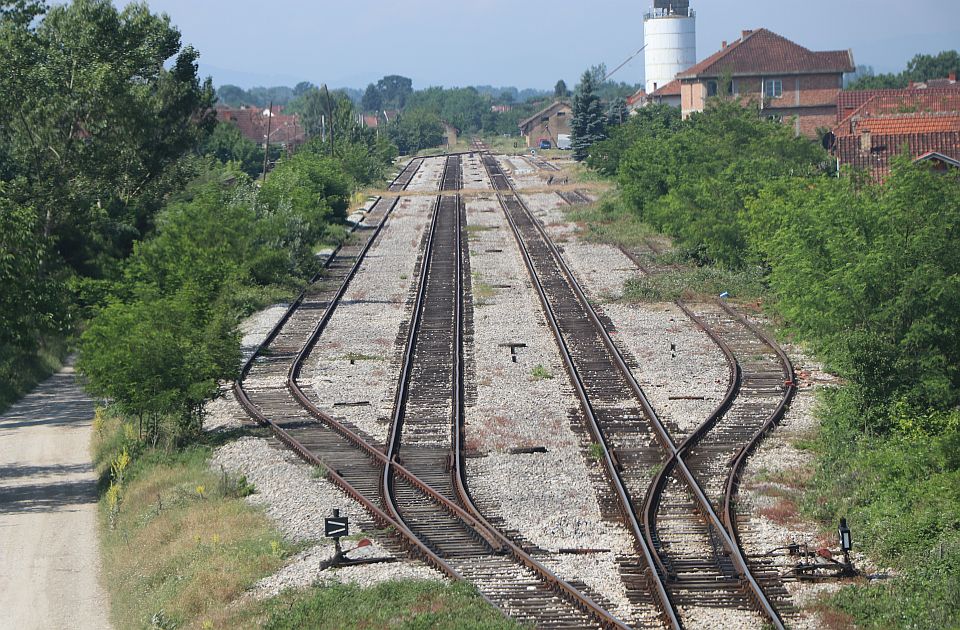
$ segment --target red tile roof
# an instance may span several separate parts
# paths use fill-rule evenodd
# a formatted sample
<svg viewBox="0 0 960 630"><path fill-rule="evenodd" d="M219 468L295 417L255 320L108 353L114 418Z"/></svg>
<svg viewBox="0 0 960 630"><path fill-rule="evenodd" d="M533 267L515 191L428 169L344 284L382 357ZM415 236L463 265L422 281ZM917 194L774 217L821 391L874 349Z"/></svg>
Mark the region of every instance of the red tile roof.
<svg viewBox="0 0 960 630"><path fill-rule="evenodd" d="M851 72L855 69L851 51L833 51L815 52L801 46L771 31L762 28L755 31L745 33L744 37L677 75L678 78L718 77L729 72L733 76L750 76L759 75L837 73Z"/></svg>
<svg viewBox="0 0 960 630"><path fill-rule="evenodd" d="M960 131L960 113L934 113L930 114L910 114L899 116L868 118L855 124L855 133L865 133L894 135L905 134L921 134L954 131Z"/></svg>
<svg viewBox="0 0 960 630"><path fill-rule="evenodd" d="M679 96L681 93L681 85L679 79L675 79L656 90L649 95L650 97L663 96Z"/></svg>
<svg viewBox="0 0 960 630"><path fill-rule="evenodd" d="M837 122L841 121L848 117L852 112L858 109L875 97L908 98L911 94L922 93L935 93L945 95L960 94L960 84L930 86L922 84L910 88L898 89L861 90L851 91L847 90L839 92L837 106Z"/></svg>
<svg viewBox="0 0 960 630"><path fill-rule="evenodd" d="M954 160L960 160L960 130L954 131L918 134L893 134L871 135L868 144L860 135L855 135L838 138L835 152L840 159L841 166L849 166L870 171L876 178L881 179L889 172L890 162L893 157L906 151L910 156L921 156L930 152L935 152Z"/></svg>
<svg viewBox="0 0 960 630"><path fill-rule="evenodd" d="M270 116L266 115L267 109L251 108L234 109L218 108L216 112L218 121L233 124L238 128L244 137L258 144L263 144L269 128L269 143L274 144L282 144L291 145L302 144L306 139L305 131L297 115L274 114Z"/></svg>
<svg viewBox="0 0 960 630"><path fill-rule="evenodd" d="M938 119L945 118L944 114L960 114L960 89L946 88L927 88L929 89L880 90L874 91L864 100L863 96L851 98L843 91L838 97L838 108L859 101L863 102L854 110L847 109L847 113L838 125L833 129L837 137L858 133L868 121L881 118L889 120L914 121L902 123L913 128L920 124L917 120ZM937 122L924 122L930 129L950 130L956 128L944 119ZM884 125L884 129L892 128L892 122L870 124Z"/></svg>

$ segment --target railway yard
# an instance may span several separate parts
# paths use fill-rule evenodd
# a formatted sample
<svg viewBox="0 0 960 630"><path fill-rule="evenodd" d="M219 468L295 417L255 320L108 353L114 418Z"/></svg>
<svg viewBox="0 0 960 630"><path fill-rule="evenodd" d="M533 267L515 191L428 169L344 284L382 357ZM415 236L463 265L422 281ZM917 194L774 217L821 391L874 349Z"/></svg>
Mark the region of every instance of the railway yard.
<svg viewBox="0 0 960 630"><path fill-rule="evenodd" d="M800 606L825 585L799 582L791 570L797 559L767 552L814 533L771 522L759 512L769 499L757 490L779 465L785 470L802 456L777 437L780 431L804 432L817 366L795 366L748 309L716 299L635 305L620 300L626 279L663 271L654 263L659 243L639 251L584 241L565 209L591 201L589 193L566 184L550 191L557 166L541 159L493 155L477 142L472 152L411 160L404 165L387 191L367 203L346 243L328 255L324 269L292 304L270 309L247 321L247 360L232 393L208 407L208 429L256 423L270 428L273 438L245 438L219 449L212 462L245 475L259 489L255 496L289 538L315 544L253 590L254 597L326 580L371 583L396 577L467 580L508 617L542 628L727 628L816 627L817 619ZM352 536L342 543L349 559L390 559L335 568L334 546L322 538L323 521L335 507L351 519Z"/></svg>

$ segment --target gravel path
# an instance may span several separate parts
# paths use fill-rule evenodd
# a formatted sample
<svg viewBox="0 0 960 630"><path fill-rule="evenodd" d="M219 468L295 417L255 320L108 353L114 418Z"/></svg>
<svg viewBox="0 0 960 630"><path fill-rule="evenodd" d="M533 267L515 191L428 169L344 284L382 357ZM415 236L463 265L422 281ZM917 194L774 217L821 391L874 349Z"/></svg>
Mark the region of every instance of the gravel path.
<svg viewBox="0 0 960 630"><path fill-rule="evenodd" d="M97 519L97 497L96 480L89 452L94 404L79 386L72 367L68 366L42 383L0 417L0 530L3 534L0 538L0 608L3 620L0 626L20 629L43 628L100 629L109 627L107 596L99 583L100 559Z"/></svg>
<svg viewBox="0 0 960 630"><path fill-rule="evenodd" d="M436 571L420 563L403 560L398 562L346 568L326 568L334 552L334 544L323 536L323 521L336 508L351 521L351 540L344 542L344 551L351 557L395 557L392 553L376 543L355 551L356 540L366 535L356 524L370 521L363 509L332 483L315 475L313 467L305 463L290 451L274 447L270 440L249 437L238 440L218 449L211 459L211 468L237 475L244 475L257 491L246 499L250 504L261 506L286 538L295 542L317 543L294 557L277 573L260 581L251 591L254 597L269 597L289 588L306 588L316 583L349 582L367 586L386 580L404 577L430 579L445 579Z"/></svg>
<svg viewBox="0 0 960 630"><path fill-rule="evenodd" d="M591 481L591 466L583 459L579 439L570 427L570 412L576 408L555 342L543 320L540 304L531 286L517 246L496 199L472 198L467 203L474 309L474 368L476 380L476 401L466 412L467 449L486 456L467 459L468 481L472 493L485 512L502 518L507 529L517 531L528 541L549 552L540 559L562 577L581 580L614 604L613 612L628 619L634 618L615 560L617 553L632 553L631 539L620 524L606 521L600 516L597 493ZM602 548L610 551L585 557L556 554L559 548ZM547 453L509 454L511 448L546 447Z"/></svg>
<svg viewBox="0 0 960 630"><path fill-rule="evenodd" d="M416 288L415 268L423 234L429 224L434 196L402 197L377 241L373 245L308 360L306 373L313 377L302 381L305 390L312 386L319 407L330 415L347 420L381 443L385 442L398 379L395 345L401 326L409 321L407 298Z"/></svg>
<svg viewBox="0 0 960 630"><path fill-rule="evenodd" d="M810 358L798 346L784 346L793 363L800 387L778 428L765 439L747 462L739 495L739 514L749 516L740 526L741 540L747 554L764 554L791 543L806 543L814 550L823 547L834 549L838 547L835 534L822 537L815 523L801 520L797 514L795 501L799 496L802 484L814 470L814 457L811 452L798 449L794 444L799 440L812 438L819 425L816 413L817 393L824 388L838 385L837 377L823 371L823 366ZM804 582L786 582L787 588L802 614L790 624L794 629L815 630L825 626L819 612L811 608L822 595L836 592L842 585L837 582L810 583ZM773 558L782 572L789 571L798 559L781 553ZM876 570L864 555L855 551L852 555L857 566L869 570Z"/></svg>

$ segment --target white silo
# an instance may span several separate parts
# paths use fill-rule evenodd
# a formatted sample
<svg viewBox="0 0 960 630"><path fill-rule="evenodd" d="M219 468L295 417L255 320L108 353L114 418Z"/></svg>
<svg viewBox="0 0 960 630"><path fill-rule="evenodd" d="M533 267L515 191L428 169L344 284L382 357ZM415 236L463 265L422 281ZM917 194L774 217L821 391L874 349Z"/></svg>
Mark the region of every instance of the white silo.
<svg viewBox="0 0 960 630"><path fill-rule="evenodd" d="M696 46L695 13L689 6L689 0L655 0L653 8L644 16L645 70L645 89L648 94L672 81L678 73L696 64Z"/></svg>

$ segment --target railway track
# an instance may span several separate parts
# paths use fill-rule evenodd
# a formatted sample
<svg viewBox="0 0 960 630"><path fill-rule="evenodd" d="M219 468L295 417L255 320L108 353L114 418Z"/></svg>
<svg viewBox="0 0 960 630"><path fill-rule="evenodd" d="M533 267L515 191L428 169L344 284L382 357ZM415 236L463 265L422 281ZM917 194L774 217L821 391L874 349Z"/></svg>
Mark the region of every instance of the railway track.
<svg viewBox="0 0 960 630"><path fill-rule="evenodd" d="M462 440L458 428L462 419L462 327L442 328L462 320L461 262L463 255L462 204L458 196L438 195L424 257L415 315L410 327L410 341L423 339L418 358L416 344L408 343L391 438L383 448L359 430L322 412L297 384L298 375L357 269L397 202L397 198L380 199L367 217L379 221L365 242L342 248L329 259L325 270L326 282L309 285L245 365L234 391L247 412L307 461L324 468L328 478L361 504L379 526L393 529L405 550L453 578L472 581L487 600L512 616L545 628L626 627L594 602L556 576L488 524L472 508L462 478ZM448 157L441 189L459 187L459 157ZM413 176L418 164L406 168L390 190L403 190ZM430 400L444 389L429 382L431 375L450 385L446 403ZM444 368L432 365L433 355L446 353L453 376L444 377ZM448 409L444 458L438 446L442 439L439 416ZM405 446L402 440L405 425L416 438ZM420 320L420 313L428 308L432 316ZM429 480L423 479L405 464L409 464ZM411 388L410 376L421 378ZM444 342L444 332L455 338ZM442 313L453 306L454 315Z"/></svg>
<svg viewBox="0 0 960 630"><path fill-rule="evenodd" d="M640 389L626 363L548 236L522 203L494 158L486 154L483 160L527 262L529 272L552 327L594 438L603 449L607 472L619 499L621 512L634 535L647 566L638 566L672 626L682 625L684 608L694 606L741 608L758 611L776 627L783 627L781 618L752 574L735 538L727 531L713 506ZM669 550L692 550L692 558L670 557ZM641 505L640 496L648 499Z"/></svg>
<svg viewBox="0 0 960 630"><path fill-rule="evenodd" d="M679 300L675 304L714 341L724 354L730 370L730 385L722 402L710 415L678 448L715 509L720 513L728 533L740 545L739 528L743 515L737 511L737 495L742 471L747 459L763 438L782 418L796 391L795 377L792 363L780 347L768 335L723 301L717 300L689 304ZM747 556L750 568L783 615L792 616L796 611L777 568L765 558ZM652 268L634 252L621 246L621 250L645 274L661 272ZM666 469L656 483L669 483ZM662 253L658 247L648 243L649 250L658 255Z"/></svg>

